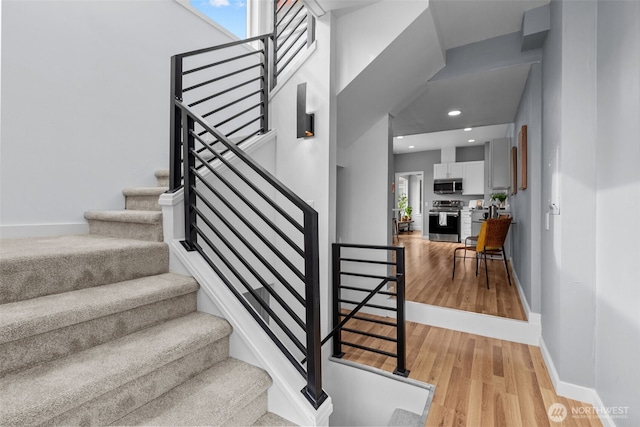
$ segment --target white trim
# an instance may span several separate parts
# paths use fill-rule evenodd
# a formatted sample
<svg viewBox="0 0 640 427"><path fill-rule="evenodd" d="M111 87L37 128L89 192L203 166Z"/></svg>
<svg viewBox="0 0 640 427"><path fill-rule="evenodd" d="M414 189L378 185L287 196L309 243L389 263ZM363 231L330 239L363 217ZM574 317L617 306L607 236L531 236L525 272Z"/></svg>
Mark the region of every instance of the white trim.
<svg viewBox="0 0 640 427"><path fill-rule="evenodd" d="M269 102L274 97L285 84L308 59L317 49L317 39L309 46L302 56L298 57L295 62L292 66L287 72L282 75L278 77L277 81L276 86L270 93L269 98Z"/></svg>
<svg viewBox="0 0 640 427"><path fill-rule="evenodd" d="M0 225L0 238L4 239L13 238L42 237L46 237L75 234L89 234L89 226L87 222L81 222L79 223L63 223L41 224Z"/></svg>
<svg viewBox="0 0 640 427"><path fill-rule="evenodd" d="M595 389L566 382L561 380L557 370L546 345L542 337L540 337L539 345L541 352L544 361L556 394L559 396L593 405L596 408L604 408L605 406ZM615 427L614 421L605 413L599 415L600 420L604 426Z"/></svg>
<svg viewBox="0 0 640 427"><path fill-rule="evenodd" d="M326 12L322 7L317 0L302 0L302 2L313 15L317 18L323 16Z"/></svg>
<svg viewBox="0 0 640 427"><path fill-rule="evenodd" d="M407 301L406 306L406 320L438 327L504 340L538 346L541 334L541 328L540 324L483 314Z"/></svg>

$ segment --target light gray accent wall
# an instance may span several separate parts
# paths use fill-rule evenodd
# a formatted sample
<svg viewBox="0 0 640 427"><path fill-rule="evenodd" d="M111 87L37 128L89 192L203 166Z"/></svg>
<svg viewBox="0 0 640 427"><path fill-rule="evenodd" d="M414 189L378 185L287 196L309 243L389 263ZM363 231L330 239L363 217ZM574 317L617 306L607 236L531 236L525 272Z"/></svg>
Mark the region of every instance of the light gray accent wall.
<svg viewBox="0 0 640 427"><path fill-rule="evenodd" d="M478 145L474 146L456 147L455 156L457 162L480 161L485 160L484 145Z"/></svg>
<svg viewBox="0 0 640 427"><path fill-rule="evenodd" d="M432 81L485 71L522 64L541 61L542 49L532 50L521 52L521 31L508 34L446 50L446 66L429 80Z"/></svg>
<svg viewBox="0 0 640 427"><path fill-rule="evenodd" d="M525 296L530 307L533 312L540 313L541 257L541 222L542 210L539 203L541 197L542 133L542 79L541 64L532 64L526 86L517 112L511 137L512 145L517 146L518 133L523 125L527 126L528 187L524 190L520 190L514 195L509 195L509 202L515 222L512 226L511 232L513 236L512 241L514 242L512 255L513 265L523 289Z"/></svg>
<svg viewBox="0 0 640 427"><path fill-rule="evenodd" d="M561 380L590 388L595 385L594 371L595 285L595 187L596 83L595 74L596 48L596 2L552 1L551 6L551 28L545 44L543 60L543 142L542 151L544 164L542 198L541 204L546 214L551 194L551 185L554 172L551 165L559 146L560 215L551 215L549 229L542 233L542 281L541 296L542 336Z"/></svg>
<svg viewBox="0 0 640 427"><path fill-rule="evenodd" d="M521 32L522 40L522 51L533 49L538 49L542 47L545 39L550 27L550 6L547 4L537 8L528 10L524 16Z"/></svg>
<svg viewBox="0 0 640 427"><path fill-rule="evenodd" d="M640 2L634 1L598 2L597 46L598 50L597 79L598 116L596 173L597 177L596 286L596 338L595 381L596 389L604 405L628 407L627 417L614 420L618 426L640 426L640 314L640 276L638 272L638 261L640 257L640 220L640 120Z"/></svg>

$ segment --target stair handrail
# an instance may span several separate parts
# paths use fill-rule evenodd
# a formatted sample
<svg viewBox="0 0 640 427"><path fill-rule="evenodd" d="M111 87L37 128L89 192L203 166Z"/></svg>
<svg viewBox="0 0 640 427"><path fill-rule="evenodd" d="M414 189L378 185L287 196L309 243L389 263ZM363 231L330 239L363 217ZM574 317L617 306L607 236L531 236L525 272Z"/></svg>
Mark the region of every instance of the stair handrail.
<svg viewBox="0 0 640 427"><path fill-rule="evenodd" d="M332 317L333 329L320 343L324 344L333 337L332 356L338 358L343 357L342 345L348 346L396 358L397 364L393 373L400 376L407 377L410 372L406 367L405 284L405 264L404 247L379 245L352 244L346 243L332 243ZM344 341L341 334L343 330L374 338L396 342L396 353L394 354L374 348ZM353 318L394 327L397 331L395 340L381 335L350 329L345 329L344 325ZM395 274L379 275L346 271L342 269L342 261L346 262L385 265L391 268L395 267ZM383 261L375 259L359 258L343 258L340 253L342 248L393 252L392 261ZM396 323L356 316L365 305L379 309L391 310L396 312ZM341 275L382 280L372 289L341 285ZM395 297L395 308L372 305L368 303L374 296L379 294ZM359 292L363 292L367 295L359 302L341 299L341 289L346 289ZM342 314L341 302L356 306L347 314ZM383 287L390 282L396 282L395 292L382 291ZM339 317L343 317L342 322Z"/></svg>

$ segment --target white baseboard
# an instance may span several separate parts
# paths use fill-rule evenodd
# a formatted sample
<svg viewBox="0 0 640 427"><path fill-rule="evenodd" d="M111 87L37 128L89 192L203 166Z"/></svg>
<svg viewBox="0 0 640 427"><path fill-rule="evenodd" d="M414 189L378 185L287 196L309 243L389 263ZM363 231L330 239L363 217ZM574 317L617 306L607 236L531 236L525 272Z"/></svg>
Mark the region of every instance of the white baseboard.
<svg viewBox="0 0 640 427"><path fill-rule="evenodd" d="M510 256L509 261L511 266L512 278L516 285L521 302L525 311L525 315L529 322L541 325L541 314L533 312L531 310L516 272L513 266L513 261Z"/></svg>
<svg viewBox="0 0 640 427"><path fill-rule="evenodd" d="M88 234L89 230L88 222L82 222L80 223L64 223L42 224L3 225L0 226L0 238L4 239L15 238L42 237L49 237L62 235L81 234Z"/></svg>
<svg viewBox="0 0 640 427"><path fill-rule="evenodd" d="M455 330L482 336L537 346L541 335L541 325L536 323L511 319L454 309L406 301L406 320L438 327Z"/></svg>
<svg viewBox="0 0 640 427"><path fill-rule="evenodd" d="M542 337L540 337L539 347L556 393L559 396L593 405L594 408L605 408L605 406L595 389L566 382L561 380L547 347ZM605 413L599 413L600 420L605 427L615 427L614 421Z"/></svg>

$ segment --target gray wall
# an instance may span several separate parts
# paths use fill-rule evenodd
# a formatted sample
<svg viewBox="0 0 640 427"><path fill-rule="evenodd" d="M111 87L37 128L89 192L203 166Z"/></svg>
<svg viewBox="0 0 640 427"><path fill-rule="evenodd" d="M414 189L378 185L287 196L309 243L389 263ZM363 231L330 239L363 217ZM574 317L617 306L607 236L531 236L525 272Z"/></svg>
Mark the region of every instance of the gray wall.
<svg viewBox="0 0 640 427"><path fill-rule="evenodd" d="M524 190L520 190L514 195L509 195L509 202L515 222L512 226L513 239L514 245L512 253L513 266L516 272L528 303L533 312L540 313L540 276L541 208L539 203L541 195L542 115L542 93L541 64L537 63L532 65L517 112L511 137L512 145L517 146L517 137L522 125L527 125L528 187Z"/></svg>
<svg viewBox="0 0 640 427"><path fill-rule="evenodd" d="M484 144L479 145L464 147L456 147L456 162L461 162L476 161L485 160Z"/></svg>
<svg viewBox="0 0 640 427"><path fill-rule="evenodd" d="M640 425L640 298L638 269L640 232L637 226L640 207L640 147L638 143L640 107L639 24L639 2L566 2L552 1L551 29L544 47L542 71L543 87L542 168L542 262L541 293L542 337L562 381L595 389L605 407L629 407L624 416L614 420L619 427ZM553 164L559 146L560 214L549 217L549 230L544 225L554 172Z"/></svg>
<svg viewBox="0 0 640 427"><path fill-rule="evenodd" d="M638 271L640 232L638 225L640 213L640 123L640 2L598 2L597 48L598 52L597 75L598 118L597 123L597 200L596 299L596 336L595 382L596 388L605 406L629 406L628 418L615 419L617 426L640 426L640 314L640 275ZM610 209L618 205L622 209Z"/></svg>

